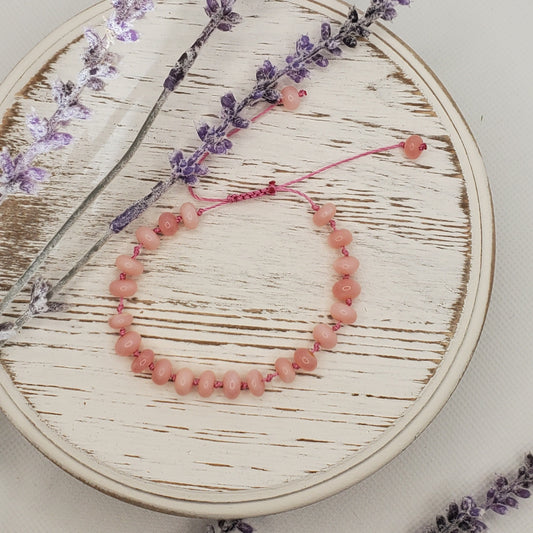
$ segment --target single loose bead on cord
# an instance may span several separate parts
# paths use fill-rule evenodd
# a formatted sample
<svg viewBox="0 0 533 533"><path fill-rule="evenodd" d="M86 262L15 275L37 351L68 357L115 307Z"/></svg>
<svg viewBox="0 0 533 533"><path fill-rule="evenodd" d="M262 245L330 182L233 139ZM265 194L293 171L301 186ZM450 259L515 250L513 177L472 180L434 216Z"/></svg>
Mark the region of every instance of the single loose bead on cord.
<svg viewBox="0 0 533 533"><path fill-rule="evenodd" d="M155 234L153 230L145 226L140 226L136 231L136 237L139 243L141 243L146 249L150 250L154 250L158 248L160 244L160 240L159 235Z"/></svg>
<svg viewBox="0 0 533 533"><path fill-rule="evenodd" d="M180 210L180 214L183 220L183 224L189 229L194 229L198 226L199 222L199 217L197 213L196 209L192 203L186 202L181 206Z"/></svg>
<svg viewBox="0 0 533 533"><path fill-rule="evenodd" d="M116 260L115 263L119 271L131 276L138 276L143 273L144 268L143 264L139 261L127 255L119 255Z"/></svg>
<svg viewBox="0 0 533 533"><path fill-rule="evenodd" d="M252 369L247 373L246 377L246 381L248 388L253 395L258 397L264 394L265 387L265 383L261 374L257 369Z"/></svg>
<svg viewBox="0 0 533 533"><path fill-rule="evenodd" d="M152 371L152 378L153 382L159 385L162 385L169 381L170 377L172 373L172 366L169 360L163 358L155 362L154 367Z"/></svg>
<svg viewBox="0 0 533 533"><path fill-rule="evenodd" d="M356 281L350 278L346 278L340 280L333 285L332 291L335 297L340 300L353 299L360 295L361 289L360 284Z"/></svg>
<svg viewBox="0 0 533 533"><path fill-rule="evenodd" d="M327 224L331 220L332 220L335 215L336 211L336 206L332 203L327 203L322 206L314 213L313 217L313 221L315 225L319 226L323 226Z"/></svg>
<svg viewBox="0 0 533 533"><path fill-rule="evenodd" d="M424 141L420 136L416 135L412 135L405 141L403 149L405 154L407 158L412 160L416 159L420 156L423 149Z"/></svg>
<svg viewBox="0 0 533 533"><path fill-rule="evenodd" d="M213 393L215 380L216 378L215 373L209 370L206 370L200 375L197 388L199 395L205 398L210 396Z"/></svg>
<svg viewBox="0 0 533 533"><path fill-rule="evenodd" d="M357 319L357 314L353 307L341 302L335 302L331 307L330 312L332 317L339 322L346 324L350 324L354 323Z"/></svg>
<svg viewBox="0 0 533 533"><path fill-rule="evenodd" d="M179 226L175 216L170 212L163 212L159 217L158 222L158 226L160 229L162 234L166 236L170 236L174 235L177 231Z"/></svg>
<svg viewBox="0 0 533 533"><path fill-rule="evenodd" d="M127 327L132 324L133 320L133 316L131 314L124 312L113 315L109 318L108 322L111 328L119 330Z"/></svg>
<svg viewBox="0 0 533 533"><path fill-rule="evenodd" d="M115 345L115 350L117 354L123 356L127 356L131 355L138 350L141 343L141 338L140 334L134 331L128 331L122 336L118 339Z"/></svg>
<svg viewBox="0 0 533 533"><path fill-rule="evenodd" d="M292 365L292 362L288 358L280 357L275 362L275 368L278 375L280 379L286 383L291 383L295 378L295 370Z"/></svg>
<svg viewBox="0 0 533 533"><path fill-rule="evenodd" d="M147 369L154 361L155 355L153 351L149 349L145 349L136 357L132 360L131 370L136 373L140 373Z"/></svg>
<svg viewBox="0 0 533 533"><path fill-rule="evenodd" d="M193 385L194 375L192 371L188 368L181 368L176 374L174 385L176 392L180 395L185 395L189 393L192 389Z"/></svg>
<svg viewBox="0 0 533 533"><path fill-rule="evenodd" d="M295 349L294 356L294 361L302 370L307 371L312 371L316 369L317 365L317 360L313 353L307 349L303 348Z"/></svg>
<svg viewBox="0 0 533 533"><path fill-rule="evenodd" d="M313 330L313 336L316 341L320 344L320 346L326 349L330 349L334 347L337 343L337 335L328 324L320 323L315 326Z"/></svg>
<svg viewBox="0 0 533 533"><path fill-rule="evenodd" d="M281 91L281 101L284 107L288 110L294 110L298 108L300 103L299 91L293 86L286 86Z"/></svg>
<svg viewBox="0 0 533 533"><path fill-rule="evenodd" d="M328 238L328 242L331 247L336 248L341 248L351 243L353 239L352 233L346 229L336 229L329 234Z"/></svg>
<svg viewBox="0 0 533 533"><path fill-rule="evenodd" d="M233 399L237 398L240 392L241 388L241 380L239 374L234 370L228 370L224 375L222 380L223 384L223 392L225 396L229 399Z"/></svg>
<svg viewBox="0 0 533 533"><path fill-rule="evenodd" d="M128 298L132 296L136 293L137 289L137 283L133 280L123 279L117 279L110 283L109 288L111 294L116 297L122 298Z"/></svg>
<svg viewBox="0 0 533 533"><path fill-rule="evenodd" d="M345 275L353 274L359 267L359 260L352 256L343 256L336 259L333 264L334 270L340 274Z"/></svg>

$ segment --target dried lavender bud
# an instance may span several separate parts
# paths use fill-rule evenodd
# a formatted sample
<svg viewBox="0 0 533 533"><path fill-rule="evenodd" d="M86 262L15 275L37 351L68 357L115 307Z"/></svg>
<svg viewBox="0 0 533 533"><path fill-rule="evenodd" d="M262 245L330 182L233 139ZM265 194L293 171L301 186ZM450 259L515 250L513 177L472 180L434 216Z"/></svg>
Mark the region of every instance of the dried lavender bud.
<svg viewBox="0 0 533 533"><path fill-rule="evenodd" d="M35 316L50 312L61 312L67 309L67 305L57 302L50 301L51 288L51 284L42 278L38 277L34 282L31 292L29 308L31 314Z"/></svg>
<svg viewBox="0 0 533 533"><path fill-rule="evenodd" d="M10 338L13 334L15 332L14 327L14 323L12 322L4 322L0 323L0 341L4 341Z"/></svg>

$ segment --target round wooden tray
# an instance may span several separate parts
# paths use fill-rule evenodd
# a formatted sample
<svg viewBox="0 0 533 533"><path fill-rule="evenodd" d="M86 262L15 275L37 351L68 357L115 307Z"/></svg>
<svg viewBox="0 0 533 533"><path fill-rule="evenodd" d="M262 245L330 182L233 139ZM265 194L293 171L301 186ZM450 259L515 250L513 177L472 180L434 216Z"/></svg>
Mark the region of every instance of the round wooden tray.
<svg viewBox="0 0 533 533"><path fill-rule="evenodd" d="M209 159L210 173L199 187L212 196L265 186L270 179L285 181L347 156L402 140L415 131L427 140L429 148L417 162L407 161L399 151L365 158L337 168L299 185L317 202L334 201L338 207L337 222L356 234L352 249L361 261L357 325L342 328L337 348L321 353L318 369L288 385L274 381L260 400L245 394L230 403L219 393L206 400L194 394L181 399L173 392L129 371L130 361L112 354L116 336L105 323L117 303L108 295L107 284L116 277L113 258L132 249L134 231L141 222L153 226L159 213L185 201L187 190L177 186L135 224L110 240L62 293L70 311L33 319L0 353L0 405L20 431L48 457L75 476L105 492L137 504L177 514L217 517L249 516L277 512L314 502L361 480L393 458L427 426L452 393L468 363L480 333L489 300L493 263L493 225L490 193L481 158L467 126L445 90L416 55L387 30L377 27L374 35L302 84L310 93L296 113L276 110L236 138L231 155ZM267 372L276 358L299 346L310 346L312 325L328 318L334 253L326 248L326 233L313 228L306 204L294 196L279 196L222 208L205 216L196 232L181 232L146 259L147 271L132 305L138 330L155 351L195 370L237 368L242 374L255 365ZM83 102L95 111L92 120L70 126L77 143L41 161L54 173L38 197L13 197L0 206L0 296L4 295L69 215L124 151L160 91L161 82L178 53L192 42L206 19L200 5L166 0L139 25L143 37L137 45L121 45L121 75L100 94L86 94ZM198 144L194 123L216 120L220 96L231 88L239 100L252 85L256 68L266 58L280 64L300 34L318 35L321 20L340 21L348 6L343 2L282 1L239 4L244 22L231 33L216 33L183 84L169 100L139 152L64 239L40 271L49 281L59 279L120 211L168 175L168 153L173 148L195 149ZM14 149L27 141L24 116L33 106L45 117L53 110L48 87L58 77L73 78L78 71L82 28L100 24L108 2L102 2L58 29L20 63L1 88L1 145ZM28 300L25 290L9 310L7 317L17 316Z"/></svg>

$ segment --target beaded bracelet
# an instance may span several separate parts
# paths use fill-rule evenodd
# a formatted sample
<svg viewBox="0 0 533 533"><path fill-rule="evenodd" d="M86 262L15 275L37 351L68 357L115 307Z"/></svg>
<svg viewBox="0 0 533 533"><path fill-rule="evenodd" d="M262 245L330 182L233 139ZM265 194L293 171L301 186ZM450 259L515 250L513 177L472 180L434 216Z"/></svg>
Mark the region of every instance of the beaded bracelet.
<svg viewBox="0 0 533 533"><path fill-rule="evenodd" d="M304 193L291 187L295 184L336 166L368 155L402 148L409 159L416 159L427 146L419 136L413 135L404 142L362 153L323 167L296 179L280 185L271 180L267 187L238 194L231 194L224 198L205 198L196 194L191 186L189 191L195 200L211 202L210 206L197 209L192 203L187 202L182 205L177 215L170 212L162 212L154 229L142 225L136 232L137 243L131 256L119 255L115 263L120 272L119 278L111 282L109 289L112 295L119 298L117 313L109 319L109 325L118 331L120 336L115 345L115 352L122 356L133 356L132 371L138 374L148 370L154 383L161 385L171 381L179 395L186 395L195 387L201 397L207 398L217 389L221 389L228 399L236 399L242 390L247 390L255 396L261 396L265 390L265 385L277 377L285 383L290 383L295 379L296 371L311 372L317 368L317 351L333 349L337 342L337 332L344 324L353 324L358 316L352 305L362 289L359 284L352 276L359 268L359 260L349 253L347 247L353 240L352 234L346 229L339 229L334 218L337 209L332 202L320 206ZM170 361L164 358L156 359L153 349L141 349L142 339L138 332L126 329L133 323L133 316L125 311L125 300L132 297L137 291L137 283L133 278L142 275L145 266L138 259L143 248L152 251L159 247L162 238L175 235L180 225L190 230L197 228L201 216L208 211L232 203L274 195L279 192L294 193L305 199L310 205L313 213L313 221L316 226L329 228L328 244L341 253L332 266L341 278L333 285L332 292L337 301L329 309L334 324L318 323L312 330L314 341L312 348L296 348L291 359L287 357L278 357L274 365L274 371L263 376L257 369L250 370L243 381L236 370L227 370L219 380L212 370L205 370L197 378L189 368L181 368L175 373ZM289 109L296 109L299 93L292 86L281 92L289 96L285 106Z"/></svg>

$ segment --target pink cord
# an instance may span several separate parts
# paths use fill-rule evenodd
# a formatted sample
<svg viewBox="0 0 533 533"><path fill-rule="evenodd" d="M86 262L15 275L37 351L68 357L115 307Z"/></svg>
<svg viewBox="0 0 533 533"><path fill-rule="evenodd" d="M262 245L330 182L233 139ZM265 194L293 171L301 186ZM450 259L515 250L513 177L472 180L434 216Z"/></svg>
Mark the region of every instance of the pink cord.
<svg viewBox="0 0 533 533"><path fill-rule="evenodd" d="M269 182L269 186L265 188L229 195L225 198L211 198L198 195L192 186L188 187L189 192L194 199L205 202L210 202L212 205L198 209L198 214L202 214L207 211L232 203L273 194L277 192L288 192L296 194L304 198L311 206L312 210L317 210L319 206L306 194L288 186L299 183L318 174L335 167L369 155L386 152L395 149L403 147L404 143L402 142L397 144L367 151L341 160L327 165L298 178L282 184L277 184L273 181ZM260 114L256 116L252 121L276 106L272 105ZM227 135L229 136L239 130L233 130Z"/></svg>

